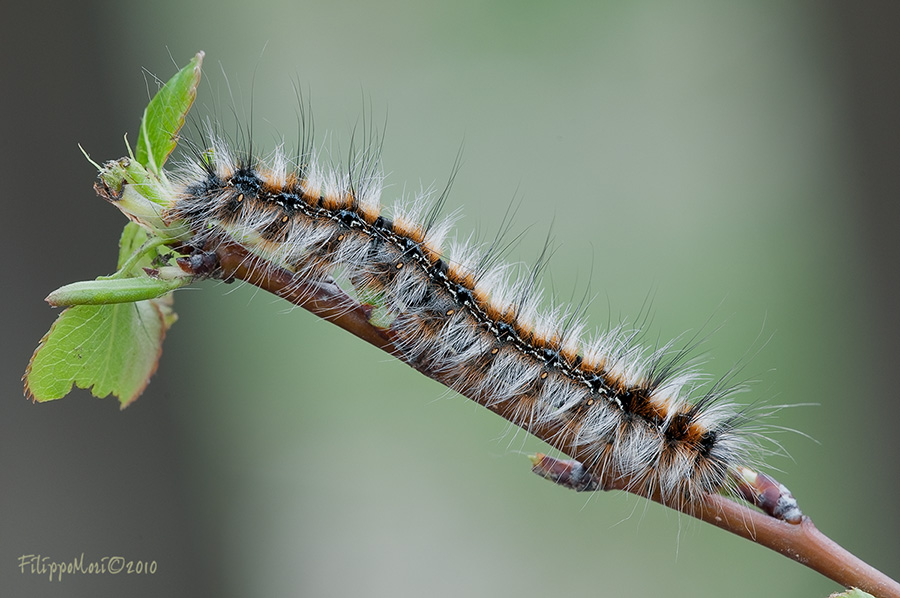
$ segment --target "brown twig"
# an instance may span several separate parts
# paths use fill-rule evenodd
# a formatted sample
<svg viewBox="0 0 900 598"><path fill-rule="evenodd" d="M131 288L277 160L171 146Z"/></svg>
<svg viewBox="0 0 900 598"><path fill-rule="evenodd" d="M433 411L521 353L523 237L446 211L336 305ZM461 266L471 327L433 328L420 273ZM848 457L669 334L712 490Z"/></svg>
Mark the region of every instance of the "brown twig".
<svg viewBox="0 0 900 598"><path fill-rule="evenodd" d="M658 495L643 496L779 552L848 588L857 587L880 598L900 598L900 584L848 552L819 531L807 516L798 524L791 524L747 507L721 495L707 495L704 500L694 503L665 501ZM371 310L353 299L332 281L312 283L300 281L291 272L274 267L253 256L242 246L232 243L222 243L214 249L218 264L217 275L227 279L239 279L279 296L331 322L371 344L399 358L428 377L447 385L453 382L448 375L430 371L420 365L406 361L394 343L391 330L372 325L369 320ZM592 462L565 439L569 436L548 425L530 428L529 432L567 455L587 463ZM510 404L489 402L488 397L454 386L464 395L511 421ZM622 479L604 479L603 471L593 470L605 489L635 491Z"/></svg>

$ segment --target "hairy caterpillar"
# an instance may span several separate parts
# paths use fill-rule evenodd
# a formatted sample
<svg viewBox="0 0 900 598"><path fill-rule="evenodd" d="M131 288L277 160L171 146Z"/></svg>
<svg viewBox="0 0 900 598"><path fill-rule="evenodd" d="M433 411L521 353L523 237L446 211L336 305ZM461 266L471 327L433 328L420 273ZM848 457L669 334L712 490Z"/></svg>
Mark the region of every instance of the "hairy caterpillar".
<svg viewBox="0 0 900 598"><path fill-rule="evenodd" d="M484 246L449 239L452 219L438 217L443 200L423 194L383 212L379 202L382 177L375 152L364 152L345 172L324 166L305 133L298 156L290 160L281 147L265 160L250 151L236 152L222 137L212 133L208 150L197 148L195 157L173 174L163 221L187 224L196 254L184 267L200 272L204 256L224 243L236 243L250 251L248 260L292 271L300 287L340 280L385 324L404 361L437 374L450 387L473 398L527 430L550 439L565 452L580 455L578 466L600 473L599 479L645 495L683 504L724 488L749 500L772 515L796 523L802 516L786 489L778 486L775 499L754 485L759 478L752 469L759 451L753 413L728 401L732 389L720 382L702 390L702 377L694 369L677 367L684 354L668 344L649 352L636 344L635 333L617 327L585 342L578 310L559 306L544 308L539 282L545 259L523 274L498 259L500 241ZM566 478L536 467L535 472L571 488ZM115 204L118 190L97 188ZM603 485L597 480L586 480L590 490Z"/></svg>

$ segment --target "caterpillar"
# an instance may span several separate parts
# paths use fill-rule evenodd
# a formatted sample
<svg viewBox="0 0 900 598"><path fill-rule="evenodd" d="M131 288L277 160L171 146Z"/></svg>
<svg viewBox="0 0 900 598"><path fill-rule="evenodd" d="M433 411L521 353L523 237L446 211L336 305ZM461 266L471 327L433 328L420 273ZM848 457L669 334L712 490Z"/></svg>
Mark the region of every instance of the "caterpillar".
<svg viewBox="0 0 900 598"><path fill-rule="evenodd" d="M502 237L486 245L452 238L453 217L440 215L448 187L439 197L425 192L385 210L380 202L383 177L375 150L353 155L346 170L328 166L305 133L296 156L289 158L281 145L264 160L250 149L237 151L210 127L206 146L193 146L193 155L172 173L163 222L187 225L195 255L185 269L196 268L210 252L225 243L235 243L249 251L249 260L292 272L297 285L308 286L339 280L389 331L402 359L415 367L437 373L442 382L545 439L581 461L565 462L564 471L581 471L578 485L556 471L552 458L536 461L535 472L568 488L595 489L607 484L686 505L708 493L723 491L745 498L771 515L797 524L802 516L787 488L753 470L761 450L755 420L759 413L730 401L733 388L722 382L704 388L702 375L695 368L680 366L685 353L670 343L648 352L636 342L638 334L620 326L586 339L580 309L554 304L546 308L539 277L546 264L546 254L528 271L502 261ZM98 192L115 204L119 191L98 186Z"/></svg>

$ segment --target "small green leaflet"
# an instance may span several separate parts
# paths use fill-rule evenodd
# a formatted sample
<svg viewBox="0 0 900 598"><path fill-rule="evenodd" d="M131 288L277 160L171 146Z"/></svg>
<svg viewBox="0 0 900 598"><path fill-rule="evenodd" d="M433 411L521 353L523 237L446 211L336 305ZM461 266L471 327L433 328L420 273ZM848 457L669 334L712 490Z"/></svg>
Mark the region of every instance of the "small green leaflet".
<svg viewBox="0 0 900 598"><path fill-rule="evenodd" d="M156 298L185 285L186 278L167 280L163 280L147 277L117 279L113 278L72 283L56 290L46 297L46 301L55 307L64 307L84 305L103 305L119 303L127 303Z"/></svg>
<svg viewBox="0 0 900 598"><path fill-rule="evenodd" d="M153 98L145 110L135 152L135 159L152 173L160 177L163 164L177 145L177 136L184 123L185 117L195 99L200 78L202 61L204 56L204 52L198 52L187 66L181 70L165 84Z"/></svg>
<svg viewBox="0 0 900 598"><path fill-rule="evenodd" d="M39 403L62 398L75 386L90 390L95 397L117 396L123 408L139 397L157 367L165 334L176 318L172 310L171 290L190 281L185 278L163 279L148 276L143 269L154 267L154 259L168 250L157 237L149 237L144 229L130 222L122 232L117 273L111 276L65 286L49 296L50 303L74 305L63 311L40 342L29 363L24 376L26 395ZM148 170L150 175L164 179L162 166L175 147L178 133L195 98L203 55L201 51L154 96L144 113L134 159Z"/></svg>

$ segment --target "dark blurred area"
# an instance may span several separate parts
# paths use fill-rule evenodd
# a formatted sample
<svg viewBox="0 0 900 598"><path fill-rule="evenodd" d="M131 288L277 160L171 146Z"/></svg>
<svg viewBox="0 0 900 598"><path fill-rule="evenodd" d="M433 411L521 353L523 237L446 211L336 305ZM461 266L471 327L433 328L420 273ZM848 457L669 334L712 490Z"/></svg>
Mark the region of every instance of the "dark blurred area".
<svg viewBox="0 0 900 598"><path fill-rule="evenodd" d="M133 96L138 89L119 94L121 53L135 53L134 65L142 64L138 51L125 47L132 24L108 21L106 3L86 0L81 2L15 3L6 6L0 51L3 87L0 96L3 116L2 171L3 233L10 247L5 262L0 425L0 585L7 596L224 596L222 572L216 569L217 549L195 524L191 513L203 508L189 492L182 452L191 446L173 414L171 380L158 376L151 382L153 400L142 400L121 413L114 397L99 403L85 392L39 407L23 399L20 379L30 354L57 314L39 299L58 286L114 270L114 247L123 222L119 213L92 196L92 166L77 157L79 142L97 161L123 155L124 143L110 132L137 131L135 105L118 105L116 99ZM900 150L900 76L898 72L900 7L897 3L833 1L814 5L827 13L826 27L842 95L839 99L856 193L847 199L858 216L847 236L866 240L866 286L855 290L860 310L870 315L869 341L881 380L872 386L884 389L883 412L871 416L871 451L900 455L900 437L893 428L900 419L900 404L893 375L900 355L900 205ZM138 579L134 576L79 576L50 583L44 576L20 574L18 565L21 555L34 554L69 561L83 554L86 561L108 555L159 562L159 573ZM896 517L886 512L883 533L900 535ZM897 480L900 469L870 472ZM846 409L853 409L853 396L846 398ZM66 251L53 253L50 247L66 246ZM49 242L74 237L78 242Z"/></svg>
<svg viewBox="0 0 900 598"><path fill-rule="evenodd" d="M92 167L85 160L72 160L80 143L102 159L123 154L124 143L109 137L108 131L136 131L135 110L119 110L109 89L117 84L110 57L124 50L111 44L109 28L128 28L104 20L104 2L87 2L11 3L5 7L2 40L2 159L3 231L10 248L4 267L3 301L2 412L0 419L0 585L5 596L185 596L220 595L190 518L179 454L179 433L171 418L165 381L154 385L156 399L120 413L115 397L99 403L81 390L65 400L37 407L23 397L20 380L31 351L57 315L41 299L55 286L113 271L117 236L123 225L119 214L91 196ZM50 583L45 575L20 574L19 558L31 554L69 562L83 555L86 563L106 556L159 562L156 575L71 575ZM73 232L78 241L65 243L66 251L50 253L46 247L54 239L72 239Z"/></svg>
<svg viewBox="0 0 900 598"><path fill-rule="evenodd" d="M900 38L896 34L896 27L900 20L900 5L892 2L876 2L863 5L851 2L831 2L837 75L841 83L845 142L853 159L848 169L856 176L857 194L847 199L859 213L862 230L860 236L866 243L869 287L857 291L865 312L872 314L871 327L866 336L878 347L872 354L881 357L874 369L883 373L886 392L894 394L894 400L885 401L886 412L883 419L873 421L873 425L885 425L877 437L886 439L890 444L884 448L891 454L900 454L900 437L887 426L900 416L900 405L890 383L891 373L897 366L900 353L900 235L900 99L900 79L896 65L900 52Z"/></svg>

